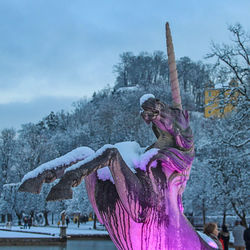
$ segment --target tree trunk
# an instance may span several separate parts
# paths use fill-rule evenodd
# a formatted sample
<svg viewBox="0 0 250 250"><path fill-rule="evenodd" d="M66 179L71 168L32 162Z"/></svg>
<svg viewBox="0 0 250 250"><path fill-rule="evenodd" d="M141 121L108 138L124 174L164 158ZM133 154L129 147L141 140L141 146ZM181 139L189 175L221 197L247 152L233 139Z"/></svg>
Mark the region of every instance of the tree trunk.
<svg viewBox="0 0 250 250"><path fill-rule="evenodd" d="M94 212L93 219L93 229L98 229L96 227L97 217L95 213Z"/></svg>
<svg viewBox="0 0 250 250"><path fill-rule="evenodd" d="M226 211L227 213L226 209L224 209L223 214L223 221L222 225L226 225L226 214L227 216Z"/></svg>
<svg viewBox="0 0 250 250"><path fill-rule="evenodd" d="M45 220L45 226L48 226L49 225L48 218L48 211L43 211L43 213Z"/></svg>
<svg viewBox="0 0 250 250"><path fill-rule="evenodd" d="M203 224L204 226L206 223L206 210L205 205L205 201L203 198L202 203L202 210Z"/></svg>
<svg viewBox="0 0 250 250"><path fill-rule="evenodd" d="M239 217L241 220L243 226L247 228L246 214L244 210L242 210L242 215L240 212L237 208L235 202L231 201L232 206L235 212Z"/></svg>
<svg viewBox="0 0 250 250"><path fill-rule="evenodd" d="M16 214L18 218L18 226L21 226L22 214L21 212L21 214L16 212Z"/></svg>
<svg viewBox="0 0 250 250"><path fill-rule="evenodd" d="M30 215L33 219L34 217L34 210L31 210Z"/></svg>

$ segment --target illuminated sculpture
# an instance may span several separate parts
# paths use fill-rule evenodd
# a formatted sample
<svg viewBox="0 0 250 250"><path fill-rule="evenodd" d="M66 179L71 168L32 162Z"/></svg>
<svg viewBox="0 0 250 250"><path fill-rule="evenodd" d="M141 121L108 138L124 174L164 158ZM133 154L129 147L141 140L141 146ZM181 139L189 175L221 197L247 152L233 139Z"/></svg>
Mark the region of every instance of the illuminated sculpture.
<svg viewBox="0 0 250 250"><path fill-rule="evenodd" d="M168 56L173 103L173 107L168 106L151 95L144 95L141 99L142 116L146 123L152 123L152 128L157 138L156 142L144 151L136 142L126 142L113 145L106 145L96 152L86 146L74 150L66 155L42 165L25 176L19 190L28 192L39 193L43 182L49 183L60 177L60 181L50 190L47 200L72 199L72 187L78 186L84 177L89 199L99 221L104 224L109 233L112 240L118 249L131 250L157 250L170 249L174 250L183 249L187 250L214 249L210 246L214 243L207 244L196 232L184 216L181 197L188 179L192 162L194 158L194 149L192 132L189 126L188 113L182 109L177 73L171 37L168 24L166 24ZM129 150L135 152L138 157L126 159Z"/></svg>

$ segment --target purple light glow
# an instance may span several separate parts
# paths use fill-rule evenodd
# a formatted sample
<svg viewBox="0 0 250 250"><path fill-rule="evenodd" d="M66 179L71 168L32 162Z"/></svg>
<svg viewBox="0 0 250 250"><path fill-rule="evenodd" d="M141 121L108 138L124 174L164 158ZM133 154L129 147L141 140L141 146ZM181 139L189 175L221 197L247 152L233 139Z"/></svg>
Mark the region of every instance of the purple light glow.
<svg viewBox="0 0 250 250"><path fill-rule="evenodd" d="M168 108L165 110L160 110L159 115L164 117L164 119L157 118L150 110L150 105L155 102L151 97L144 102L142 106L147 105L147 114L142 113L145 119L153 119L152 121L159 129L157 134L166 133L172 137L176 146L172 146L171 141L164 146L161 141L159 144L155 143L152 148L139 158L133 161L136 172L134 173L129 169L119 153L113 158L117 159L109 166L114 182L98 180L95 172L85 178L86 186L90 200L99 220L106 226L112 240L118 249L135 250L146 250L150 249L157 250L194 250L213 249L213 242L206 243L196 232L183 214L182 195L189 177L191 167L194 156L194 152L192 132L188 124L188 116L185 111L175 110L170 112Z"/></svg>

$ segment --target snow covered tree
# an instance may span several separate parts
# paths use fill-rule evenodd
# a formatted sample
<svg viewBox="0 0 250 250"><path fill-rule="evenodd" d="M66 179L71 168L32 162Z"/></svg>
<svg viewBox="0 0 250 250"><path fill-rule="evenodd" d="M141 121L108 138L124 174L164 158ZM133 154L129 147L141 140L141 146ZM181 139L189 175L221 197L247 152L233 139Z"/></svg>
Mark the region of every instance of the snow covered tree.
<svg viewBox="0 0 250 250"><path fill-rule="evenodd" d="M209 65L204 64L200 61L196 62L192 61L189 57L182 57L177 61L178 77L180 82L181 88L183 91L182 96L185 93L191 96L192 101L195 105L195 106L188 109L191 110L195 107L195 110L203 111L204 97L204 89L205 85L209 82L210 78L210 70Z"/></svg>
<svg viewBox="0 0 250 250"><path fill-rule="evenodd" d="M211 139L211 143L210 150L207 154L209 162L213 185L215 193L214 197L217 203L222 207L223 211L224 220L228 209L233 209L235 213L243 222L246 226L246 218L250 204L249 202L248 191L250 183L249 166L249 144L245 142L245 137L249 137L249 132L246 126L242 126L240 131L237 129L238 123L244 120L235 121L233 117L239 115L236 110L236 113L219 121L214 121L214 126L206 130ZM233 144L232 141L237 142L240 144ZM237 136L238 133L238 138L232 138L233 136ZM249 116L245 119L249 120Z"/></svg>
<svg viewBox="0 0 250 250"><path fill-rule="evenodd" d="M19 183L13 183L9 184L5 184L3 187L3 191L0 198L1 203L0 210L2 214L14 214L18 219L18 223L20 226L23 213L26 212L24 202L28 202L27 197L31 196L33 195L18 192Z"/></svg>
<svg viewBox="0 0 250 250"><path fill-rule="evenodd" d="M1 131L0 140L0 176L2 176L0 186L0 191L1 193L2 185L8 183L10 178L8 177L10 177L9 173L13 170L10 169L14 166L15 159L14 155L16 144L16 133L14 129L4 129Z"/></svg>
<svg viewBox="0 0 250 250"><path fill-rule="evenodd" d="M190 179L186 188L183 199L184 203L185 212L193 214L193 216L202 216L202 220L204 225L206 222L207 216L213 212L213 206L214 208L213 199L214 190L210 187L212 187L212 178L210 170L210 167L208 163L209 157L207 153L210 149L211 144L210 142L210 138L206 132L207 127L212 125L203 117L203 113L197 112L190 112L190 118L192 130L194 134L195 144L195 159L191 170ZM217 213L220 211L216 211Z"/></svg>
<svg viewBox="0 0 250 250"><path fill-rule="evenodd" d="M57 115L52 111L48 116L44 118L45 123L49 130L55 130L57 127L59 123L59 120Z"/></svg>
<svg viewBox="0 0 250 250"><path fill-rule="evenodd" d="M85 185L84 180L79 186L73 189L74 191L74 195L72 200L66 200L65 203L67 207L66 212L68 213L66 214L80 213L81 215L86 214L88 215L91 212L93 212L93 210L89 202Z"/></svg>
<svg viewBox="0 0 250 250"><path fill-rule="evenodd" d="M18 142L19 151L18 152L19 166L21 166L22 174L23 175L28 171L33 169L40 164L47 161L53 157L58 154L54 145L49 139L50 135L48 131L42 122L36 124L31 123L23 125L21 130L19 131Z"/></svg>
<svg viewBox="0 0 250 250"><path fill-rule="evenodd" d="M250 66L250 37L239 23L228 27L232 35L232 40L231 44L225 44L219 45L212 42L211 53L207 56L216 58L217 62L215 66L219 68L218 75L218 79L222 76L228 80L235 79L236 83L230 90L228 98L238 92L239 96L235 104L235 110L220 121L215 122L213 127L207 130L211 137L212 141L211 148L213 153L209 155L210 165L212 166L214 179L214 186L218 195L221 195L224 205L224 209L227 209L225 202L229 202L234 211L246 225L246 220L249 204L247 197L246 191L249 187L249 182L250 178L249 173L249 149L250 135L249 128L250 124L249 109Z"/></svg>
<svg viewBox="0 0 250 250"><path fill-rule="evenodd" d="M239 23L234 25L230 25L228 28L232 35L232 44L225 44L219 45L213 42L212 41L211 52L207 56L207 58L216 58L216 67L220 67L221 71L226 75L229 81L234 78L239 84L237 88L241 95L248 99L249 93L249 89L250 81L249 83L250 71L250 37Z"/></svg>
<svg viewBox="0 0 250 250"><path fill-rule="evenodd" d="M168 70L167 61L166 57L164 53L160 51L155 51L152 55L146 52L142 52L137 56L130 52L126 52L119 56L121 61L118 64L114 66L114 71L117 75L115 89L122 87L134 86L137 85L142 86L155 85L160 83L158 82L168 82Z"/></svg>

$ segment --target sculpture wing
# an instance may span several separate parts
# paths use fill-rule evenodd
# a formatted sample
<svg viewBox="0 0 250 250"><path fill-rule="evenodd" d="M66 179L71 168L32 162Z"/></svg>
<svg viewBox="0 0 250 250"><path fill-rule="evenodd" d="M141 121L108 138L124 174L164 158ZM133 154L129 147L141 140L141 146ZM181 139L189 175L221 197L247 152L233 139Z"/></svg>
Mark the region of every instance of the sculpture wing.
<svg viewBox="0 0 250 250"><path fill-rule="evenodd" d="M78 186L85 177L91 174L99 169L109 165L111 159L116 151L116 149L107 145L99 150L94 154L84 160L79 162L66 170L64 174L60 180L50 191L47 197L47 201L60 200L67 199L71 199L73 194L72 187Z"/></svg>
<svg viewBox="0 0 250 250"><path fill-rule="evenodd" d="M88 176L92 175L94 173L99 169L108 166L114 179L114 185L110 182L109 184L113 187L114 191L122 205L135 221L143 221L146 217L148 204L147 203L145 192L145 188L138 177L134 174L124 161L117 148L113 146L106 145L95 153L95 154L67 169L61 179L51 190L47 198L48 201L54 200L71 199L73 194L72 187L79 185L82 180L86 177L86 184L88 192L92 197L90 200L94 199L96 194L88 190L88 186L94 187L90 185ZM109 196L109 191L105 193Z"/></svg>
<svg viewBox="0 0 250 250"><path fill-rule="evenodd" d="M22 180L18 191L36 193L36 194L40 193L43 183L50 183L57 179L62 177L64 173L65 169L88 157L90 155L94 153L93 149L86 147L80 147L60 157L45 163L39 166L25 175Z"/></svg>

